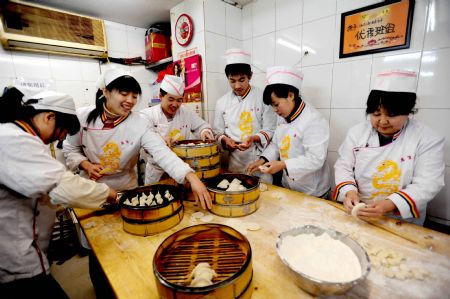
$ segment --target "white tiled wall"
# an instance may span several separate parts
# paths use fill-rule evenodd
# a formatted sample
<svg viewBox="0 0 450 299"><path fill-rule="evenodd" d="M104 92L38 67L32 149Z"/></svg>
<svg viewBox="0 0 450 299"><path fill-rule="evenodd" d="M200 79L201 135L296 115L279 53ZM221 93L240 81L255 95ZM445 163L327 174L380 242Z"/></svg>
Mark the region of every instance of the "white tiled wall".
<svg viewBox="0 0 450 299"><path fill-rule="evenodd" d="M203 76L204 81L203 88L204 99L203 106L203 112L204 118L212 123L214 116L215 105L218 98L225 94L229 89L224 71L225 67L225 60L223 57L226 49L233 48L243 48L242 40L244 35L247 34L243 29L245 26L251 28L251 24L243 24L242 10L236 7L227 4L220 0L202 0L204 5L203 7L205 19L205 31L204 35L205 49L204 55L206 60L203 70L206 75Z"/></svg>
<svg viewBox="0 0 450 299"><path fill-rule="evenodd" d="M52 88L58 91L67 93L73 97L77 107L94 104L96 90L95 83L105 65L100 66L99 61L94 59L38 53L12 51L6 50L0 47L0 91L6 86L14 83L15 78L47 80ZM111 22L105 20L106 31L109 49L109 56L122 58L140 56L145 60L145 48L144 43L145 29L125 25ZM150 84L156 80L156 74L148 70L143 66L130 66L116 65L130 71L135 75L143 91L142 98L136 109L144 108L150 97Z"/></svg>
<svg viewBox="0 0 450 299"><path fill-rule="evenodd" d="M366 117L364 113L365 103L373 81L373 76L382 69L401 68L421 72L417 90L418 106L423 111L416 116L447 137L447 121L450 110L450 104L446 99L450 86L446 83L450 70L447 66L450 61L450 20L447 13L450 5L445 0L416 0L411 47L405 50L342 59L338 58L340 13L360 7L380 2L380 0L366 0L357 2L348 0L262 0L254 1L240 10L219 0L185 0L178 9L191 14L204 15L204 27L196 27L197 41L193 42L206 61L203 69L206 74L204 82L204 116L212 123L216 100L229 89L223 70L225 65L222 57L225 50L232 47L240 47L252 53L252 58L254 75L251 83L264 89L264 70L271 65L300 65L305 75L303 90L303 96L318 108L330 120L331 136L329 149L330 165L334 164L337 150L349 128ZM441 205L450 187L447 187L430 206L431 213L437 217L450 219L450 209L446 206L441 209L434 207L435 203ZM447 171L450 166L448 150L450 146L447 140L446 151Z"/></svg>
<svg viewBox="0 0 450 299"><path fill-rule="evenodd" d="M277 64L292 65L297 64L302 67L305 77L302 93L305 99L314 104L330 121L331 134L328 163L333 166L337 156L337 150L350 127L365 119L365 103L373 82L374 75L381 70L400 68L419 72L420 76L417 89L419 113L415 117L419 119L446 137L446 187L429 206L429 215L437 219L448 219L444 223L450 224L450 184L449 180L450 166L450 122L450 102L448 97L450 93L450 28L450 0L416 0L412 32L411 45L409 49L339 59L340 13L381 2L381 0L255 0L243 7L240 21L238 13L234 13L232 18L226 13L225 22L238 22L242 27L242 47L251 53L254 66L253 85L264 88L264 72L266 67ZM220 81L220 74L208 78L208 86L216 91L208 93L208 101L213 102L220 95L219 91L228 90L226 79ZM209 59L220 59L223 53L213 51L207 53ZM204 0L206 4L220 0ZM217 9L217 2L208 6ZM205 23L205 30L210 31L209 25ZM215 105L208 105L209 109Z"/></svg>

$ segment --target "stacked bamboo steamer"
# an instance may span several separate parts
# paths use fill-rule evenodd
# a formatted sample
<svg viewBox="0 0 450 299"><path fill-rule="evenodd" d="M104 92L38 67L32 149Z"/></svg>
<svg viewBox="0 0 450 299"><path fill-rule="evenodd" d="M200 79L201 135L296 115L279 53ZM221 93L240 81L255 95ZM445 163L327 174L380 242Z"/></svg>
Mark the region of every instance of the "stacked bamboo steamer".
<svg viewBox="0 0 450 299"><path fill-rule="evenodd" d="M248 240L241 234L232 228L221 224L205 224L187 227L173 234L162 242L155 253L153 260L153 266L159 297L167 299L186 298L219 298L223 299L240 298L251 298L253 290L252 283L253 272L252 263L252 252ZM192 272L199 263L207 263L216 274L208 285L196 287L192 286Z"/></svg>
<svg viewBox="0 0 450 299"><path fill-rule="evenodd" d="M195 172L198 178L204 182L219 175L220 171L220 156L217 143L214 141L190 140L182 140L184 141L179 141L172 147L172 151L192 168ZM184 186L184 199L190 201L195 201L193 195L190 191L190 187L187 182Z"/></svg>
<svg viewBox="0 0 450 299"><path fill-rule="evenodd" d="M183 205L181 199L181 194L176 186L159 184L155 185L142 187L127 191L121 196L120 201L121 216L123 220L123 229L128 233L141 236L146 236L156 234L169 229L177 225L182 219L184 215ZM137 205L135 198L137 198Z"/></svg>
<svg viewBox="0 0 450 299"><path fill-rule="evenodd" d="M260 183L258 178L253 176L243 174L231 173L224 174L221 174L207 182L207 187L212 199L212 203L211 212L217 215L225 217L240 217L248 215L256 211L260 205L259 194L260 196L260 191L259 187ZM234 180L239 180L241 185L245 188L245 190L235 191L227 191L227 188L220 187L220 184L225 180L230 183Z"/></svg>
<svg viewBox="0 0 450 299"><path fill-rule="evenodd" d="M210 179L216 177L220 172L220 157L218 147L216 141L190 140L184 140L182 141L178 141L172 148L173 152L190 166L195 172L199 179L204 180Z"/></svg>

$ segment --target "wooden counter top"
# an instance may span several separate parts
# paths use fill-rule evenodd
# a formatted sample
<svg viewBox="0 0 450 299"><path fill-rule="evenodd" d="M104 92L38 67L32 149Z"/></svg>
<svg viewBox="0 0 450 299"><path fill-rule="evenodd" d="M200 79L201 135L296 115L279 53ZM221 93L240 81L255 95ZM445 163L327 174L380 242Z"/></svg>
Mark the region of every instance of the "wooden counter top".
<svg viewBox="0 0 450 299"><path fill-rule="evenodd" d="M450 293L450 236L410 224L388 219L375 220L370 223L351 217L340 209L335 203L309 196L290 190L269 185L269 190L260 194L261 206L255 213L238 219L243 222L257 222L262 228L258 231L248 231L246 235L251 245L253 254L253 299L280 298L310 298L311 296L295 285L288 270L278 257L275 245L278 234L295 226L301 226L309 224L337 230L350 235L364 246L370 244L382 249L391 249L406 256L406 266L420 269L428 274L423 280L412 279L400 280L387 277L373 267L365 282L355 287L346 294L344 298L391 298L395 297L414 298L447 298ZM145 237L134 236L123 231L120 212L98 215L90 211L75 209L77 215L88 239L118 298L158 298L152 266L153 255L159 245L165 238L182 228L193 225L190 221L191 213L203 210L188 201L185 205L185 215L181 223L172 229L157 235ZM229 218L214 216L212 223L229 224ZM393 235L389 230L397 232Z"/></svg>

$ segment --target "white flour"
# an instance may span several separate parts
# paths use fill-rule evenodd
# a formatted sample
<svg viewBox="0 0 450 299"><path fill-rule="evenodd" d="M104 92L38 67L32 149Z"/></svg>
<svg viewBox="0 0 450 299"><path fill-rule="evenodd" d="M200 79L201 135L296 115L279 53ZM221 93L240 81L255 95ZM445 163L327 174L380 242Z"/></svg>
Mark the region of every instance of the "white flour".
<svg viewBox="0 0 450 299"><path fill-rule="evenodd" d="M302 234L295 236L287 236L284 238L280 248L281 254L286 261L290 264L292 268L309 276L318 279L329 282L347 282L361 277L361 266L357 257L349 247L340 241L332 238L325 233L317 237L313 234Z"/></svg>

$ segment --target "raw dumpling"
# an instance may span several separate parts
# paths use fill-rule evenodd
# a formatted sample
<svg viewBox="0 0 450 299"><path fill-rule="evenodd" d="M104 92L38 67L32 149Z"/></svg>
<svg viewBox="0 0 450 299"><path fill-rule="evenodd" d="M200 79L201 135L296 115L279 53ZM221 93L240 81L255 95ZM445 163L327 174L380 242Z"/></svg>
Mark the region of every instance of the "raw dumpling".
<svg viewBox="0 0 450 299"><path fill-rule="evenodd" d="M139 197L139 206L145 206L147 199L147 197L145 193L142 193L141 197Z"/></svg>
<svg viewBox="0 0 450 299"><path fill-rule="evenodd" d="M164 197L169 201L171 201L174 197L170 194L169 190L166 190Z"/></svg>
<svg viewBox="0 0 450 299"><path fill-rule="evenodd" d="M159 190L158 192L155 196L155 197L157 204L162 204L164 201L160 193L159 194Z"/></svg>
<svg viewBox="0 0 450 299"><path fill-rule="evenodd" d="M225 189L229 187L228 186L231 184L227 181L229 180L224 179L216 186L219 188Z"/></svg>
<svg viewBox="0 0 450 299"><path fill-rule="evenodd" d="M132 204L128 198L124 201L125 206L126 205L130 205L131 207Z"/></svg>
<svg viewBox="0 0 450 299"><path fill-rule="evenodd" d="M231 183L232 184L240 185L242 182L238 179L236 178L235 177Z"/></svg>
<svg viewBox="0 0 450 299"><path fill-rule="evenodd" d="M353 207L353 208L351 212L351 215L354 217L358 217L357 215L358 211L362 208L366 208L368 206L365 203L361 202L357 204Z"/></svg>
<svg viewBox="0 0 450 299"><path fill-rule="evenodd" d="M258 167L261 172L264 172L268 170L269 168L269 167L265 165L262 165Z"/></svg>
<svg viewBox="0 0 450 299"><path fill-rule="evenodd" d="M207 286L213 284L212 279L218 275L216 273L209 264L205 262L203 262L196 265L196 266L190 274L189 276L192 280L189 286L192 287L202 287Z"/></svg>
<svg viewBox="0 0 450 299"><path fill-rule="evenodd" d="M134 206L138 206L139 204L139 200L137 195L135 198L134 196L131 200L131 205Z"/></svg>
<svg viewBox="0 0 450 299"><path fill-rule="evenodd" d="M239 191L244 191L248 189L242 185L241 186L241 181L235 178L229 185L226 191L232 191L230 192Z"/></svg>

